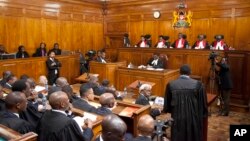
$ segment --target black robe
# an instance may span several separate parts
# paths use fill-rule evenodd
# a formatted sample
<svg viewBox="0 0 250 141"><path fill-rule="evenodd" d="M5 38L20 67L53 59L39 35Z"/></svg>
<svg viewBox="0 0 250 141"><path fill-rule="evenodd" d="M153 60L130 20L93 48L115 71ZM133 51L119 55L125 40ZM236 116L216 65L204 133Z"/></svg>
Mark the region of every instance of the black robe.
<svg viewBox="0 0 250 141"><path fill-rule="evenodd" d="M5 110L5 101L2 99L0 99L0 112Z"/></svg>
<svg viewBox="0 0 250 141"><path fill-rule="evenodd" d="M72 105L76 108L80 109L84 111L92 113L96 113L96 108L88 103L88 102L80 98L78 99L74 101L73 101Z"/></svg>
<svg viewBox="0 0 250 141"><path fill-rule="evenodd" d="M111 114L112 114L112 111L109 109L105 107L99 107L98 109L97 107L96 114L104 116Z"/></svg>
<svg viewBox="0 0 250 141"><path fill-rule="evenodd" d="M37 125L37 124L43 113L39 112L36 105L33 105L31 101L28 101L28 102L27 106L26 111L24 111L18 114L21 116L19 117L27 121L33 125L35 128Z"/></svg>
<svg viewBox="0 0 250 141"><path fill-rule="evenodd" d="M203 134L204 130L203 123L204 121L207 117L207 99L205 90L201 82L198 81L193 79L182 76L180 78L169 83L166 90L164 106L164 111L166 112L170 112L172 117L174 120L173 124L171 128L171 141L202 141L204 137Z"/></svg>
<svg viewBox="0 0 250 141"><path fill-rule="evenodd" d="M20 134L24 134L29 132L33 132L35 131L35 127L31 124L28 122L22 119L18 118L18 116L14 114L13 113L6 110L7 111L1 112L0 117L0 124L4 125L20 133Z"/></svg>
<svg viewBox="0 0 250 141"><path fill-rule="evenodd" d="M55 54L56 55L61 55L61 49L57 49L53 48L54 49L49 50L49 52L53 51Z"/></svg>
<svg viewBox="0 0 250 141"><path fill-rule="evenodd" d="M39 122L37 129L38 137L38 141L91 141L92 136L93 138L93 133L91 129L89 128L85 129L83 133L82 132L80 129L79 125L76 122L76 121L68 117L62 113L57 112L53 111L49 110L51 111L46 111Z"/></svg>
<svg viewBox="0 0 250 141"><path fill-rule="evenodd" d="M152 139L148 137L144 136L139 136L135 138L131 141L152 141Z"/></svg>

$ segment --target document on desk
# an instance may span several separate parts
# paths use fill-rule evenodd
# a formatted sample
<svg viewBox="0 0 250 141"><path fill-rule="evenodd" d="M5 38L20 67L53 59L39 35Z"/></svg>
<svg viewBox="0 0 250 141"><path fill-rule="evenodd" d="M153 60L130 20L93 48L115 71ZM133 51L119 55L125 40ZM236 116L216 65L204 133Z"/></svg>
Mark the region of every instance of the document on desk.
<svg viewBox="0 0 250 141"><path fill-rule="evenodd" d="M90 102L88 103L96 108L101 107L101 104L99 103L94 102Z"/></svg>
<svg viewBox="0 0 250 141"><path fill-rule="evenodd" d="M138 108L132 107L127 107L123 109L119 114L121 116L131 117L136 110L138 110Z"/></svg>

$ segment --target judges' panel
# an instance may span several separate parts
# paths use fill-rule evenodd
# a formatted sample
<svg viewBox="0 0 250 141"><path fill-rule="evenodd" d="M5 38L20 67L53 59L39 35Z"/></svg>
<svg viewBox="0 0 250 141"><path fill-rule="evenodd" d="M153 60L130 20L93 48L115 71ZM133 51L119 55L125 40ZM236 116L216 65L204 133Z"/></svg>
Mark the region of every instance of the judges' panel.
<svg viewBox="0 0 250 141"><path fill-rule="evenodd" d="M9 70L13 72L18 78L22 75L25 74L35 79L36 80L38 80L39 76L44 75L48 76L47 75L47 71L46 64L47 57L35 57L37 58L21 59L20 59L0 60L0 73L2 74L3 71ZM66 77L68 81L70 84L74 83L74 78L78 77L80 73L79 70L80 69L79 64L79 59L78 55L71 55L67 56L56 56L56 57L62 64L62 66L60 70L60 76L65 77Z"/></svg>

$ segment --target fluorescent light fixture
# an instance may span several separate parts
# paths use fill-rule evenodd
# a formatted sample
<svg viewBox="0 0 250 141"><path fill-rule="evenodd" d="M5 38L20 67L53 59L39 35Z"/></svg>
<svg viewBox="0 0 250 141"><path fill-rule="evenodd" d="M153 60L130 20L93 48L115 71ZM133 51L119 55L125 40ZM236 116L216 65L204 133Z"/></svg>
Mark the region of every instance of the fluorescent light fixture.
<svg viewBox="0 0 250 141"><path fill-rule="evenodd" d="M58 4L46 4L43 6L50 8L60 8L60 5Z"/></svg>
<svg viewBox="0 0 250 141"><path fill-rule="evenodd" d="M56 9L45 8L45 11L50 12L60 12L58 11L60 10Z"/></svg>

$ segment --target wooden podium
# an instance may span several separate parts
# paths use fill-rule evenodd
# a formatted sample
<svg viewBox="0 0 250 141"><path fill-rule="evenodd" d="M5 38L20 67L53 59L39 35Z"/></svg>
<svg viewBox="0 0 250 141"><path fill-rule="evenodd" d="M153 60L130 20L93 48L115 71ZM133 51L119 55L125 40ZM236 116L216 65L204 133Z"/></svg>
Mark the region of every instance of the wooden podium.
<svg viewBox="0 0 250 141"><path fill-rule="evenodd" d="M115 85L115 77L117 68L123 66L123 67L126 66L126 61L110 63L103 63L92 61L90 63L90 73L99 74L99 82L102 82L103 79L107 79L109 80L111 85Z"/></svg>
<svg viewBox="0 0 250 141"><path fill-rule="evenodd" d="M147 82L151 82L155 84L153 88L152 89L152 94L156 96L164 97L165 95L166 85L167 85L169 81L177 79L179 76L179 69L173 69L175 70L168 69L160 71L154 70L149 70L134 68L119 67L117 70L116 76L116 88L119 90L124 90L125 87L129 87L134 83L137 87L138 81L136 84L136 80L144 81Z"/></svg>

